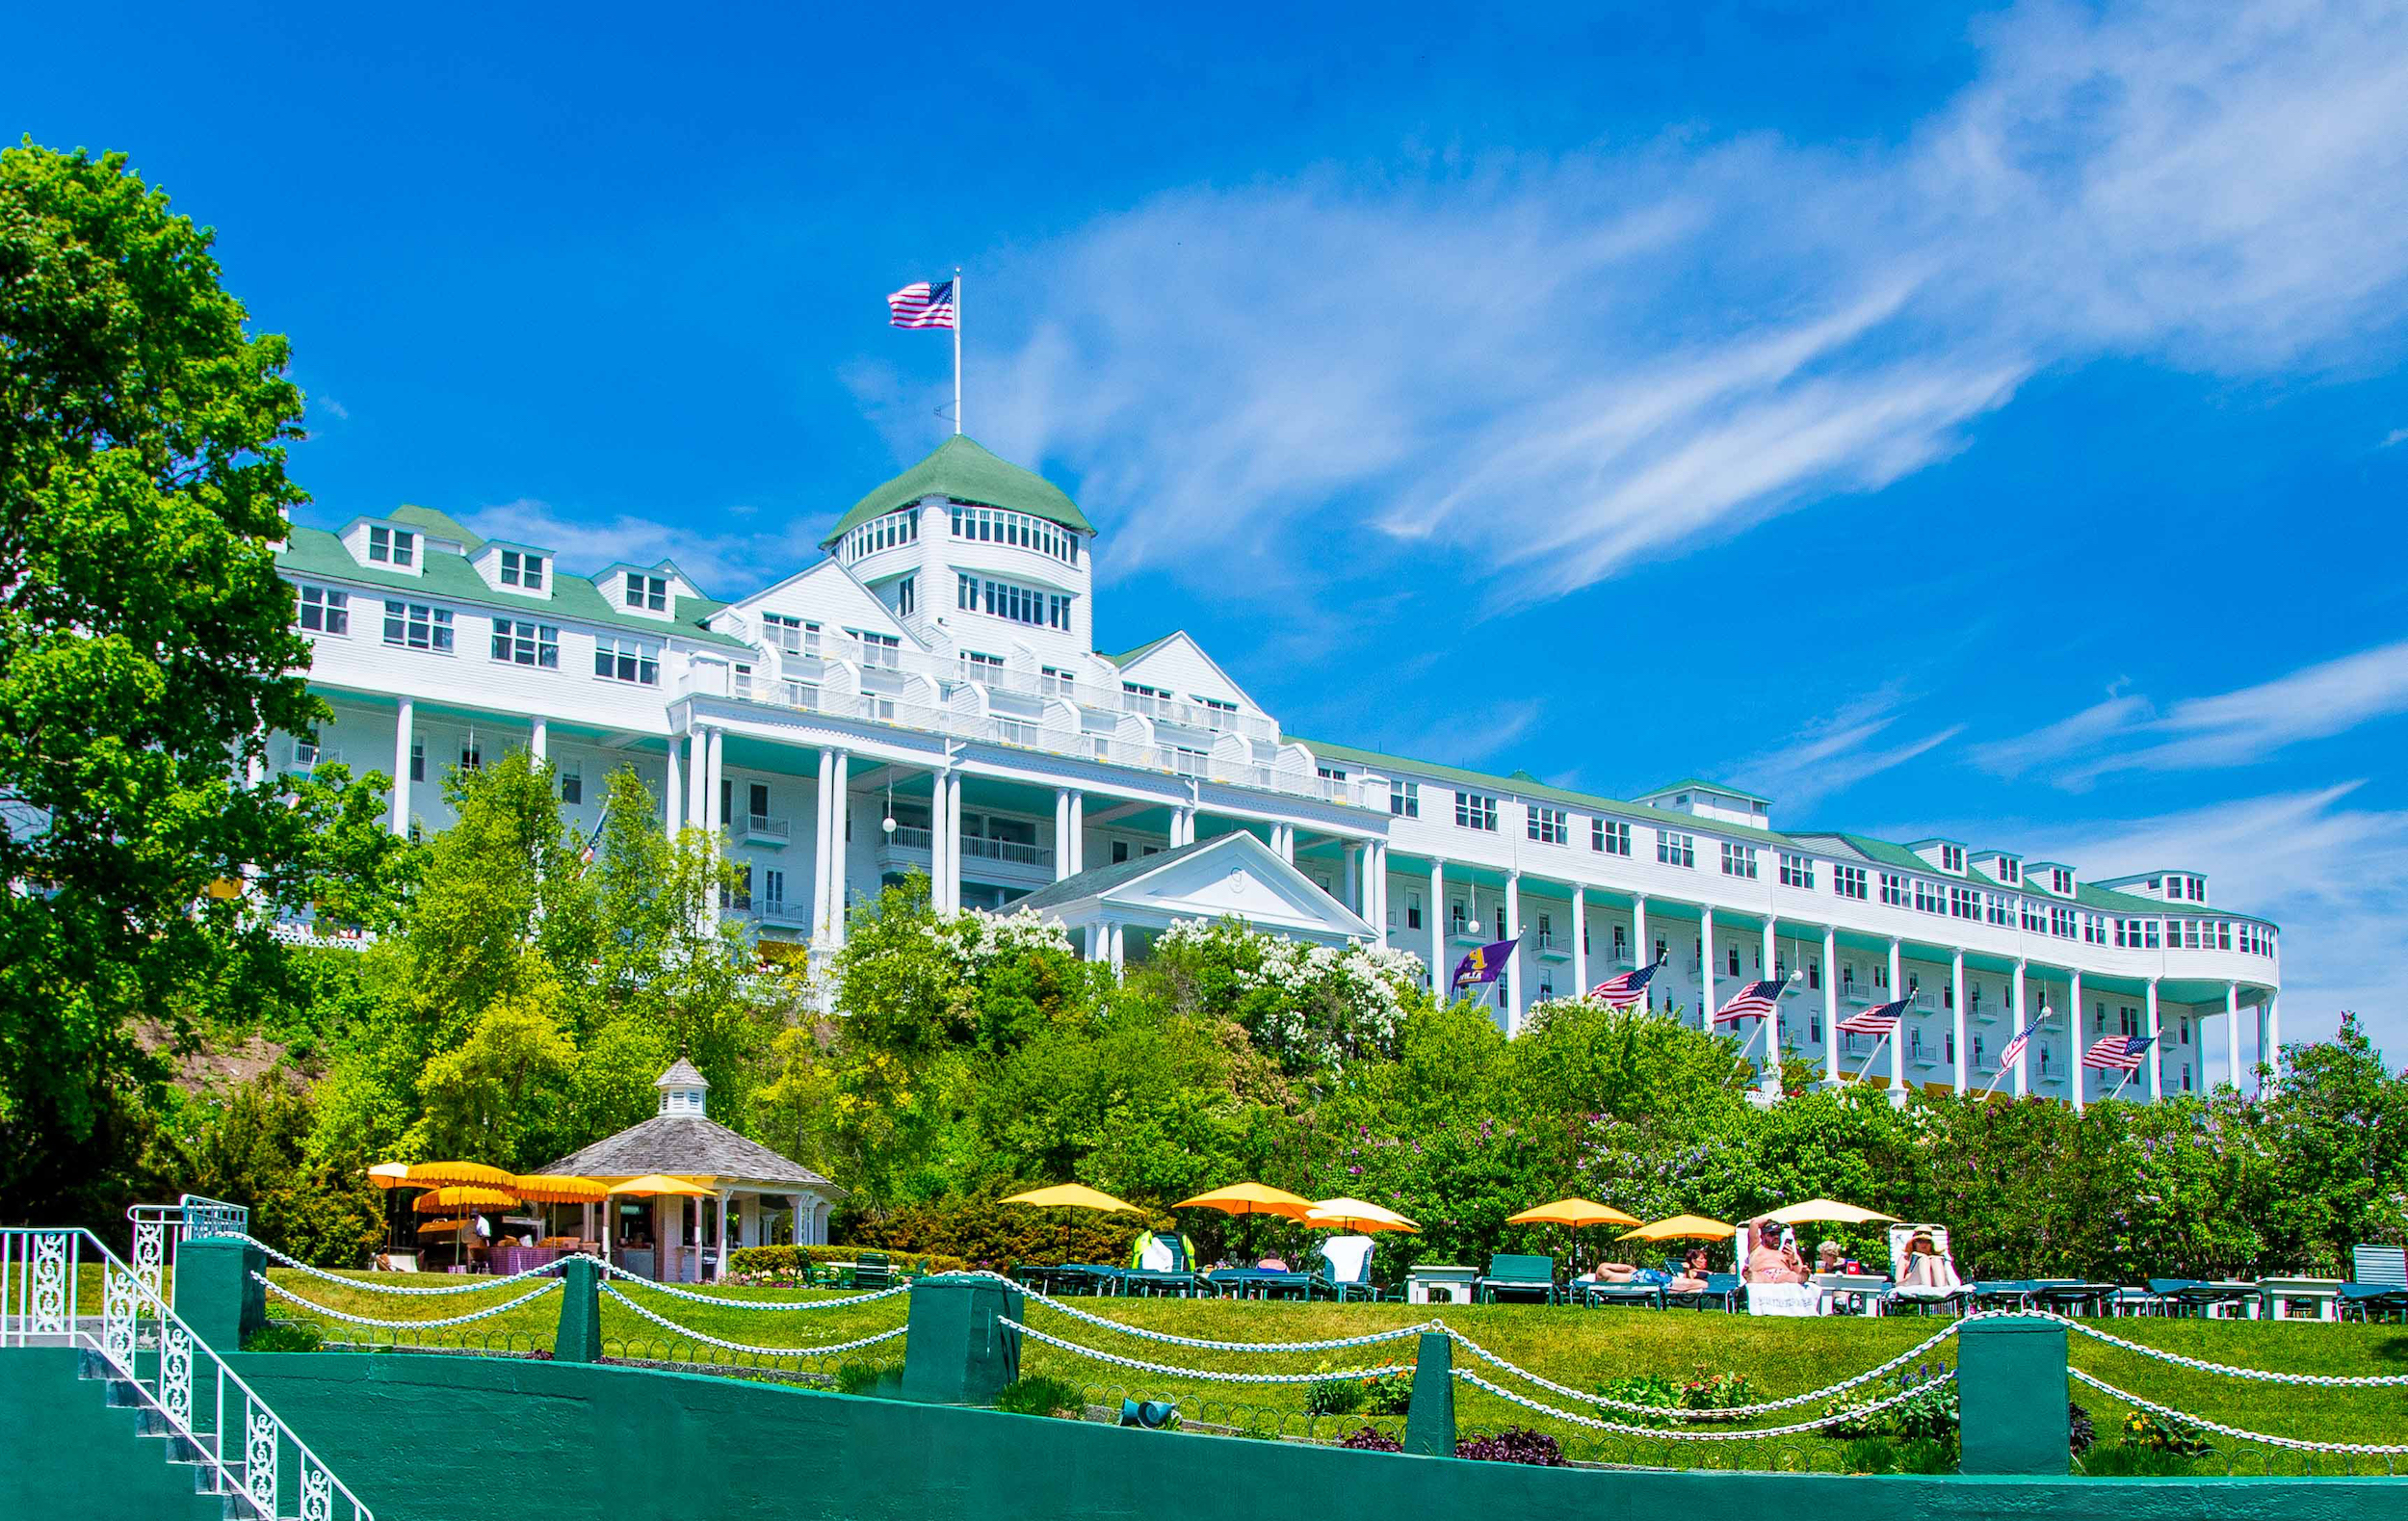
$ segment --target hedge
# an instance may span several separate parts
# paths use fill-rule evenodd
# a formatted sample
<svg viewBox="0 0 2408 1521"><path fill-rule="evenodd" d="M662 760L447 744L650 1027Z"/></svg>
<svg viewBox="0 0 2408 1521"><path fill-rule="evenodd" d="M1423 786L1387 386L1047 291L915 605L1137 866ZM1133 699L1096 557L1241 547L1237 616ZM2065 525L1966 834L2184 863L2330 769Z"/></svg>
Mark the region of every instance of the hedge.
<svg viewBox="0 0 2408 1521"><path fill-rule="evenodd" d="M798 1273L805 1266L816 1263L855 1263L863 1251L886 1251L894 1267L915 1274L963 1272L971 1265L959 1257L941 1254L894 1251L879 1246L825 1245L802 1246L751 1246L730 1251L727 1270L731 1275L754 1275Z"/></svg>
<svg viewBox="0 0 2408 1521"><path fill-rule="evenodd" d="M977 1267L1005 1272L1017 1265L1048 1265L1072 1262L1118 1265L1128 1260L1137 1235L1141 1229L1170 1230L1174 1223L1167 1215L1103 1214L1085 1209L1039 1209L1001 1202L999 1188L982 1193L901 1206L879 1212L854 1211L838 1220L848 1238L872 1249L930 1252L958 1257Z"/></svg>

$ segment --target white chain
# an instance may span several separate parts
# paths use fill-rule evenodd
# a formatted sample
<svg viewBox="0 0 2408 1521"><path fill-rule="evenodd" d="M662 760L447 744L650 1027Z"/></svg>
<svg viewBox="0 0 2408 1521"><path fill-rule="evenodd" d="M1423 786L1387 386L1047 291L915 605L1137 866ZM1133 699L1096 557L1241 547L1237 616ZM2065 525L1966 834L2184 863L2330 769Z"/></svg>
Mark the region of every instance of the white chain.
<svg viewBox="0 0 2408 1521"><path fill-rule="evenodd" d="M648 1279L615 1269L611 1275L673 1298L717 1308L766 1311L810 1311L837 1309L867 1303L908 1293L911 1285L899 1284L883 1290L825 1300L783 1301L764 1301L728 1298L695 1292Z"/></svg>
<svg viewBox="0 0 2408 1521"><path fill-rule="evenodd" d="M1838 1394L1894 1371L1958 1333L1958 1324L1951 1324L1948 1328L1880 1365L1827 1387L1763 1403L1712 1410L1696 1410L1644 1404L1568 1388L1512 1363L1479 1346L1461 1333L1440 1324L1453 1341L1481 1359L1554 1393L1601 1407L1687 1421L1726 1421L1777 1411Z"/></svg>
<svg viewBox="0 0 2408 1521"><path fill-rule="evenodd" d="M1783 1427L1741 1430L1676 1430L1605 1421L1556 1408L1489 1381L1468 1369L1455 1369L1453 1377L1528 1409L1583 1427L1615 1434L1690 1441L1726 1442L1766 1439L1822 1431L1838 1421L1859 1419L1917 1397L1955 1377L1953 1372L1843 1415L1827 1415L1817 1420Z"/></svg>
<svg viewBox="0 0 2408 1521"><path fill-rule="evenodd" d="M247 1235L239 1238L276 1261L280 1265L348 1288L383 1295L422 1297L471 1294L505 1286L550 1272L558 1264L548 1264L504 1277L480 1276L477 1281L457 1286L409 1287L386 1284L334 1272L304 1262Z"/></svg>
<svg viewBox="0 0 2408 1521"><path fill-rule="evenodd" d="M1063 1340L1007 1317L997 1317L998 1324L1060 1350L1111 1364L1168 1377L1224 1383L1258 1384L1307 1383L1383 1377L1412 1371L1409 1365L1393 1364L1384 1366L1307 1373L1231 1373L1175 1367L1120 1356Z"/></svg>
<svg viewBox="0 0 2408 1521"><path fill-rule="evenodd" d="M853 1341L824 1346L794 1347L767 1347L726 1341L677 1324L638 1303L606 1283L600 1289L601 1294L615 1300L647 1321L698 1342L728 1351L759 1355L805 1357L828 1355L860 1349L903 1336L907 1330L907 1324Z"/></svg>
<svg viewBox="0 0 2408 1521"><path fill-rule="evenodd" d="M492 1317L519 1307L563 1288L562 1281L554 1280L505 1303L444 1319L409 1321L391 1321L354 1315L308 1300L254 1272L249 1276L268 1290L321 1316L353 1324L378 1328L412 1330L433 1329L458 1325Z"/></svg>
<svg viewBox="0 0 2408 1521"><path fill-rule="evenodd" d="M2408 1375L2375 1376L2341 1376L2287 1373L2219 1364L2132 1342L2072 1319L2045 1311L2020 1312L2054 1322L2122 1350L2198 1372L2205 1372L2257 1381L2322 1387L2408 1387Z"/></svg>
<svg viewBox="0 0 2408 1521"><path fill-rule="evenodd" d="M2373 1455L2393 1455L2408 1454L2408 1445L2392 1445L2316 1442L2245 1430L2188 1414L2133 1395L2074 1367L2067 1370L2073 1378L2107 1396L2142 1409L2234 1439L2257 1442L2297 1451Z"/></svg>
<svg viewBox="0 0 2408 1521"><path fill-rule="evenodd" d="M1022 1286L999 1273L982 1270L972 1275L989 1277L1008 1284L1031 1298L1081 1322L1159 1343L1211 1351L1254 1353L1298 1352L1345 1350L1411 1337L1426 1331L1446 1329L1435 1320L1401 1328L1350 1337L1315 1341L1284 1343L1235 1342L1185 1337L1140 1327L1085 1311L1033 1288Z"/></svg>

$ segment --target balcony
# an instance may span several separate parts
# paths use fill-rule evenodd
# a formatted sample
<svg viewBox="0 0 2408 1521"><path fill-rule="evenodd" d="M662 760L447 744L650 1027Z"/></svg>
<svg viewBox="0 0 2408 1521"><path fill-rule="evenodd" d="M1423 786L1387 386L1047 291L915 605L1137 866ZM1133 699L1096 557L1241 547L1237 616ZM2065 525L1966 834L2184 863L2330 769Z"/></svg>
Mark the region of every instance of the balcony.
<svg viewBox="0 0 2408 1521"><path fill-rule="evenodd" d="M1608 966L1615 970L1626 970L1635 969L1636 962L1632 951L1626 946L1617 945L1610 952L1605 959Z"/></svg>
<svg viewBox="0 0 2408 1521"><path fill-rule="evenodd" d="M1052 847L965 835L960 841L961 854L965 860L976 858L991 860L1051 873L1055 863L1055 853Z"/></svg>
<svg viewBox="0 0 2408 1521"><path fill-rule="evenodd" d="M755 917L766 923L798 926L806 925L808 918L807 911L802 905L780 899L755 899Z"/></svg>
<svg viewBox="0 0 2408 1521"><path fill-rule="evenodd" d="M1940 1065L1942 1061L1941 1048L1935 1044L1927 1045L1918 1039L1909 1039L1907 1059L1909 1064L1919 1068L1929 1069Z"/></svg>
<svg viewBox="0 0 2408 1521"><path fill-rule="evenodd" d="M1840 993L1840 1001L1860 1008L1870 1008L1874 1002L1874 990L1866 985L1849 983L1843 984Z"/></svg>
<svg viewBox="0 0 2408 1521"><path fill-rule="evenodd" d="M1531 943L1542 959L1557 961L1570 960L1571 947L1568 938L1558 937L1549 932L1541 932L1531 937Z"/></svg>
<svg viewBox="0 0 2408 1521"><path fill-rule="evenodd" d="M788 820L766 814L745 814L734 820L735 831L743 843L783 850L791 841L791 826Z"/></svg>

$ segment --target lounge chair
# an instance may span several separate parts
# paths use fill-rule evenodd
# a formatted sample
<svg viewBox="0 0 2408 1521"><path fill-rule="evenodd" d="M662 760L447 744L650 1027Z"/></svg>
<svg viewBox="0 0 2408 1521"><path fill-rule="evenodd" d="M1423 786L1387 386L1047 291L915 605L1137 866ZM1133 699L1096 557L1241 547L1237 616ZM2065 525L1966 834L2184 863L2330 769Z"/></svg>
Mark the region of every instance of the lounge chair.
<svg viewBox="0 0 2408 1521"><path fill-rule="evenodd" d="M2064 1316L2106 1315L2120 1291L2112 1284L2074 1280L2045 1280L2034 1285L2029 1302L2035 1307Z"/></svg>
<svg viewBox="0 0 2408 1521"><path fill-rule="evenodd" d="M2345 1319L2408 1319L2408 1248L2362 1245L2353 1247L2353 1281L2340 1290L2340 1312Z"/></svg>
<svg viewBox="0 0 2408 1521"><path fill-rule="evenodd" d="M1594 1306L1616 1304L1633 1304L1658 1309L1666 1308L1664 1285L1660 1282L1636 1282L1617 1283L1601 1280L1585 1280L1575 1278L1565 1290L1566 1297L1579 1303Z"/></svg>
<svg viewBox="0 0 2408 1521"><path fill-rule="evenodd" d="M864 1251L860 1253L854 1269L852 1287L858 1290L881 1290L891 1286L894 1280L894 1271L888 1253Z"/></svg>
<svg viewBox="0 0 2408 1521"><path fill-rule="evenodd" d="M1475 1281L1476 1299L1480 1302L1496 1302L1498 1295L1537 1297L1550 1304L1557 1302L1558 1293L1554 1277L1554 1259L1550 1256L1516 1254L1496 1254L1491 1257L1487 1273Z"/></svg>
<svg viewBox="0 0 2408 1521"><path fill-rule="evenodd" d="M1369 1270L1374 1247L1374 1240L1366 1234L1331 1237L1322 1243L1318 1254L1326 1270L1322 1279L1336 1299L1342 1302L1356 1298L1375 1302L1380 1295L1371 1279Z"/></svg>
<svg viewBox="0 0 2408 1521"><path fill-rule="evenodd" d="M1174 1233L1151 1236L1150 1250L1141 1247L1140 1265L1120 1272L1118 1289L1123 1294L1147 1297L1192 1297L1197 1291L1197 1282L1184 1236Z"/></svg>
<svg viewBox="0 0 2408 1521"><path fill-rule="evenodd" d="M1919 1237L1928 1237L1952 1277L1956 1274L1947 1227L1939 1224L1899 1222L1890 1226L1887 1233L1892 1261L1894 1285L1885 1299L1894 1312L1911 1309L1917 1313L1963 1313L1974 1301L1974 1292L1960 1280L1950 1286L1912 1285L1905 1283L1907 1248Z"/></svg>
<svg viewBox="0 0 2408 1521"><path fill-rule="evenodd" d="M2164 1301L2164 1313L2179 1317L2212 1318L2219 1307L2242 1305L2254 1297L2254 1289L2243 1286L2225 1286L2189 1278L2151 1278L2147 1288Z"/></svg>

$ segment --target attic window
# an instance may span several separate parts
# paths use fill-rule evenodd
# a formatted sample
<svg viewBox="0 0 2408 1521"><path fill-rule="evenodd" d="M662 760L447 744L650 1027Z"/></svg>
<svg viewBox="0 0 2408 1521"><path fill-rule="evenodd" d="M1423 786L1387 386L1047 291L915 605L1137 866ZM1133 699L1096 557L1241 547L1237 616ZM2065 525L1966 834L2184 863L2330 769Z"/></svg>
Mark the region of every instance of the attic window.
<svg viewBox="0 0 2408 1521"><path fill-rule="evenodd" d="M2062 869L2054 869L2051 874L2053 890L2061 895L2070 893L2073 888L2073 879L2070 872Z"/></svg>
<svg viewBox="0 0 2408 1521"><path fill-rule="evenodd" d="M368 532L368 558L371 563L408 566L414 563L416 534L408 530L373 525Z"/></svg>
<svg viewBox="0 0 2408 1521"><path fill-rule="evenodd" d="M666 612L667 608L667 584L665 578L629 570L624 575L624 602L626 607L656 612Z"/></svg>
<svg viewBox="0 0 2408 1521"><path fill-rule="evenodd" d="M513 550L502 550L500 554L499 577L501 585L518 587L530 590L540 590L544 585L545 556Z"/></svg>
<svg viewBox="0 0 2408 1521"><path fill-rule="evenodd" d="M2000 858L1996 863L2000 880L2008 885L2018 885L2020 881L2020 864L2014 860L2009 858Z"/></svg>

